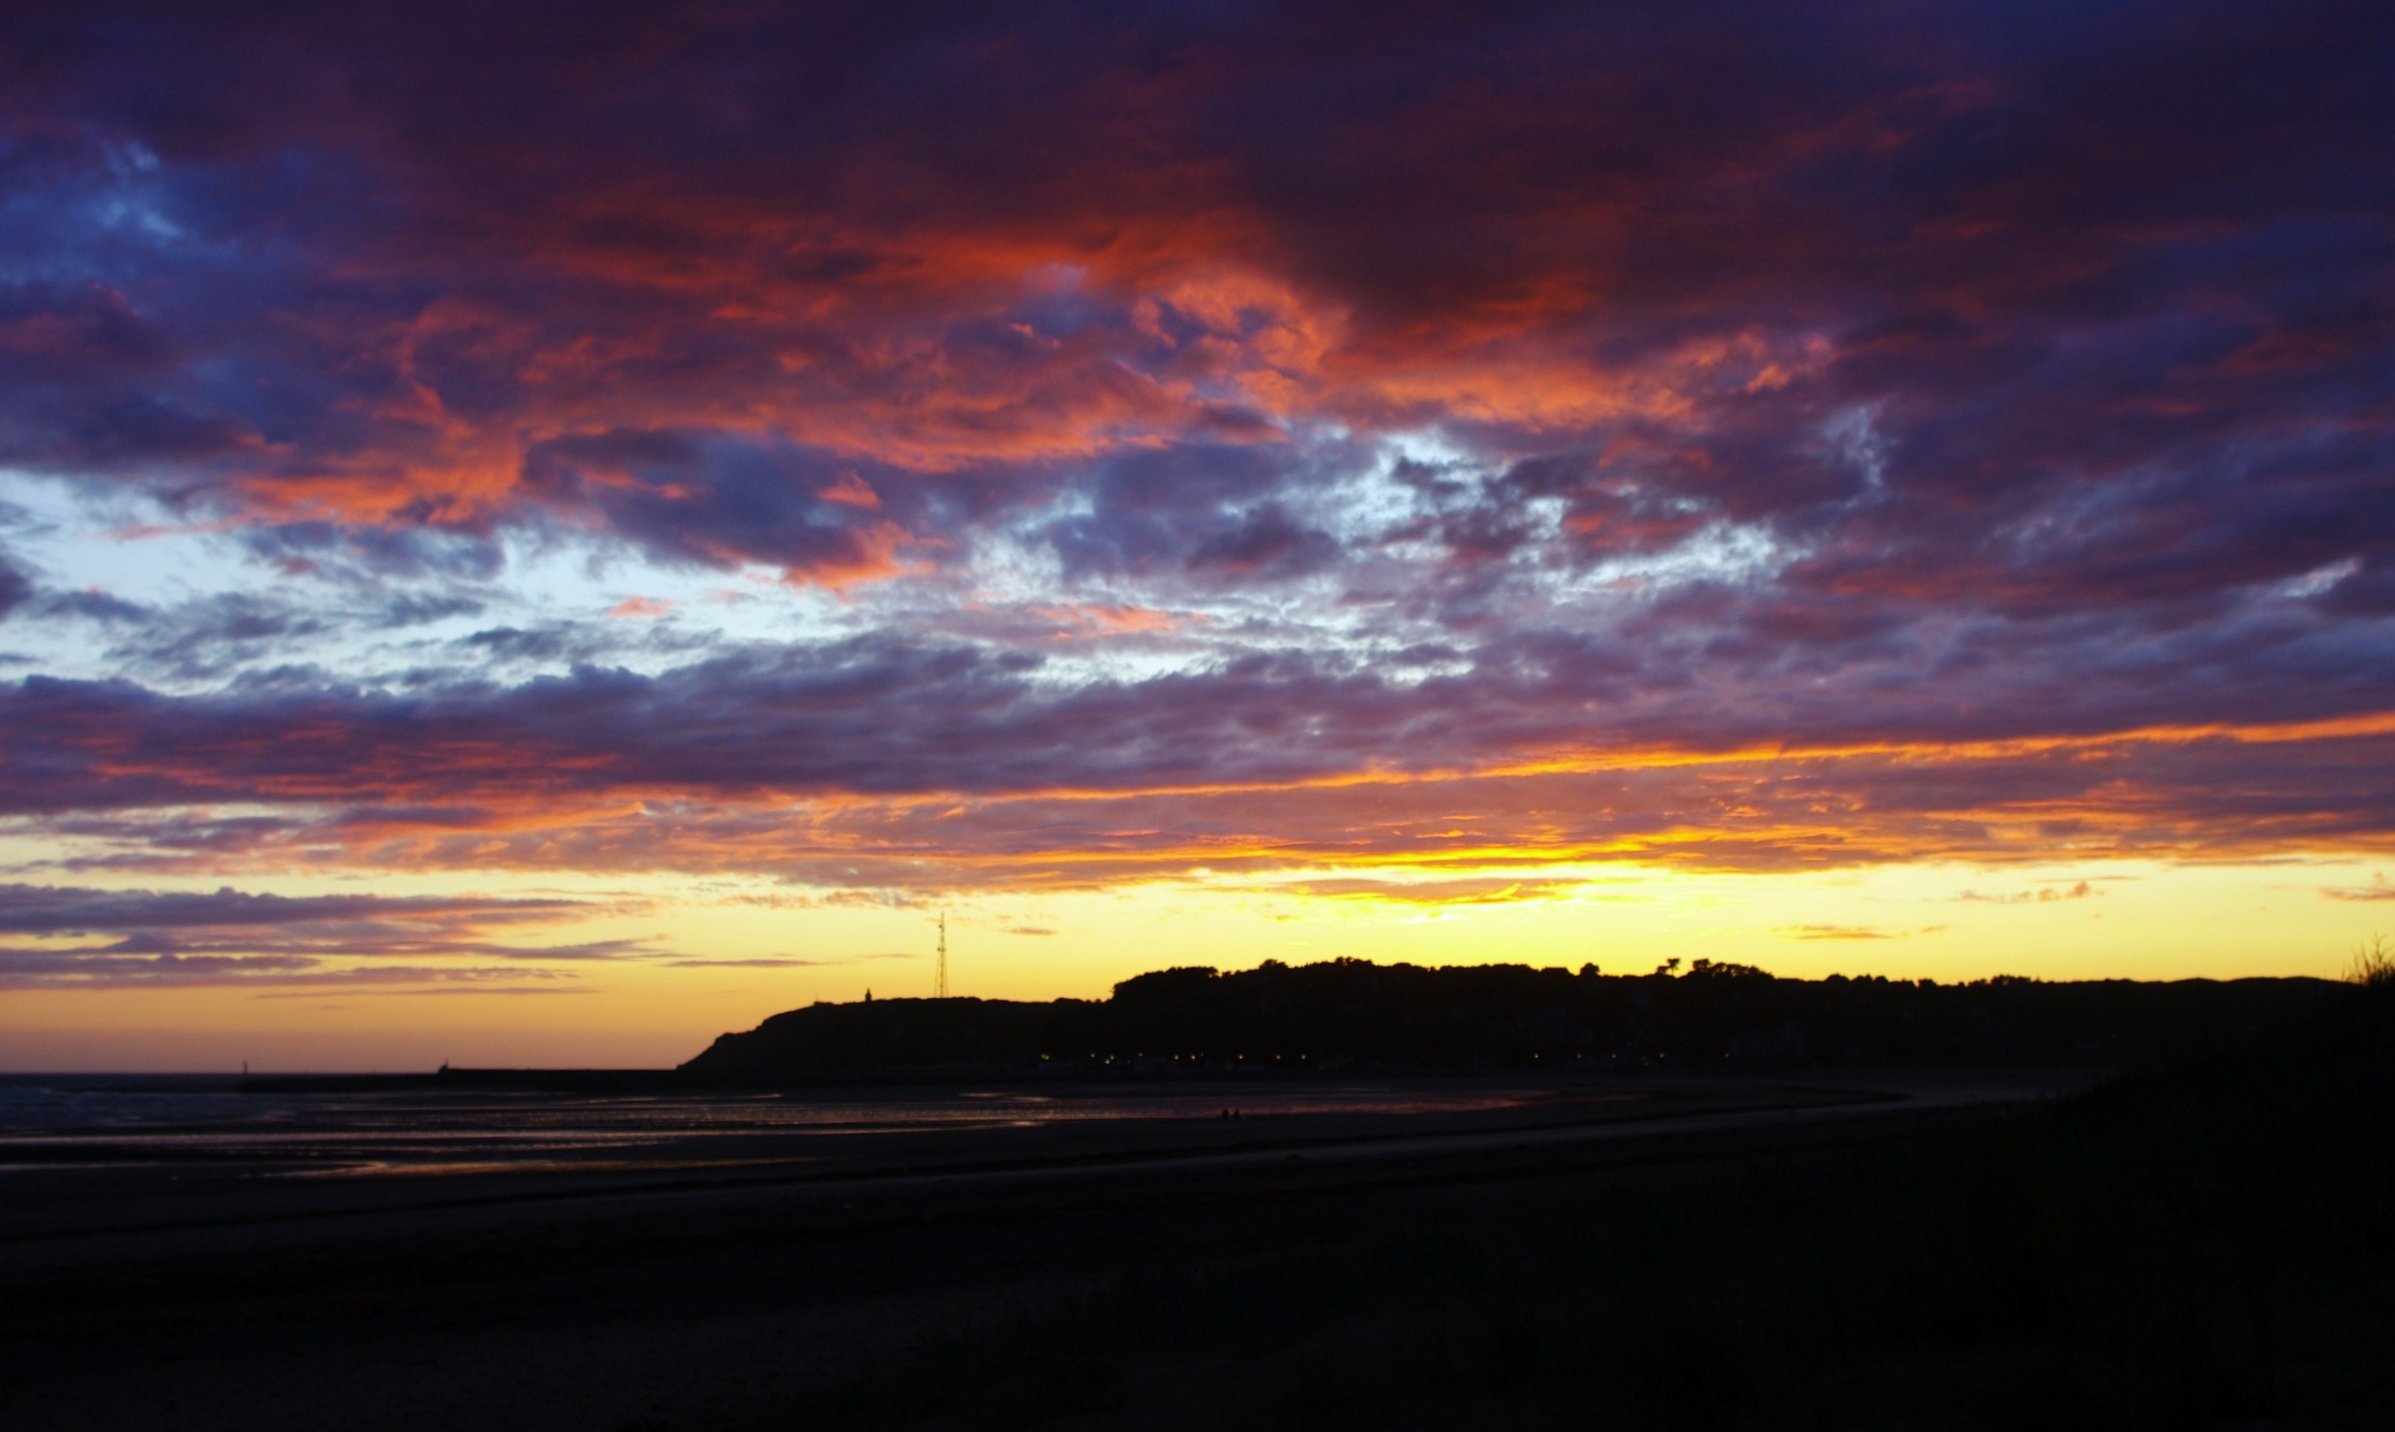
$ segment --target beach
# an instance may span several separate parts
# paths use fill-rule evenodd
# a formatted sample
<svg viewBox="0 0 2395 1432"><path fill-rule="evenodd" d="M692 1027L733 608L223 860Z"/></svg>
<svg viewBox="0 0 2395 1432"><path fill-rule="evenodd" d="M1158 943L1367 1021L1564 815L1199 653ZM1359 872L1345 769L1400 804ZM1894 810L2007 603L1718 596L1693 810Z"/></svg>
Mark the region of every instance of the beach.
<svg viewBox="0 0 2395 1432"><path fill-rule="evenodd" d="M808 1407L844 1384L903 1366L911 1352L1143 1270L1275 1256L1396 1226L1498 1216L1516 1191L1877 1138L2050 1095L2051 1075L1862 1080L1427 1081L1401 1086L1082 1091L1082 1108L1031 1121L984 1109L1005 1092L840 1094L849 1122L776 1121L713 1105L727 1131L688 1135L689 1119L653 1119L650 1138L575 1138L608 1119L534 1100L472 1126L512 1156L465 1159L433 1137L414 1141L415 1167L309 1166L308 1150L353 1156L360 1139L290 1118L281 1141L247 1146L216 1120L213 1138L144 1127L175 1155L145 1159L55 1140L0 1173L0 1332L10 1350L0 1410L18 1428L738 1427L803 1425ZM565 1131L551 1149L489 1137L493 1124Z"/></svg>

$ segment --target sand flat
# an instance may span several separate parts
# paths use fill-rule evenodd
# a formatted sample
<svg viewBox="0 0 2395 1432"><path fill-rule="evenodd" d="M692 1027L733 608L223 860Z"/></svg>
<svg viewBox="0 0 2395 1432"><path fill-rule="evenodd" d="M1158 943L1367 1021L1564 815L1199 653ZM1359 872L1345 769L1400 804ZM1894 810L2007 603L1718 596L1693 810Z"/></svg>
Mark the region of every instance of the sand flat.
<svg viewBox="0 0 2395 1432"><path fill-rule="evenodd" d="M1142 1266L1279 1251L1395 1220L1462 1216L1501 1201L1513 1183L1630 1175L1643 1167L1879 1136L1916 1121L2052 1092L2044 1076L1884 1081L1691 1081L1569 1087L1466 1111L1198 1119L1118 1119L841 1137L761 1135L740 1144L740 1161L477 1172L438 1177L325 1179L171 1167L23 1168L0 1176L0 1330L10 1351L0 1410L19 1428L556 1427L781 1425L839 1380L903 1357L910 1343Z"/></svg>

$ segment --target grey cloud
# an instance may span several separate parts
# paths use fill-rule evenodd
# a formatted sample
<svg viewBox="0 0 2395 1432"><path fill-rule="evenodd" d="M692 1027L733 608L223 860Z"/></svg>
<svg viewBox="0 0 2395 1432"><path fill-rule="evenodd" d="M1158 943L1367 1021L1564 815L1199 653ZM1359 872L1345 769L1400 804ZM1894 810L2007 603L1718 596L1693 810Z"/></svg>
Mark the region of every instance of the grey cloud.
<svg viewBox="0 0 2395 1432"><path fill-rule="evenodd" d="M13 611L31 601L34 595L34 587L30 579L11 563L6 549L0 547L0 620L6 619Z"/></svg>
<svg viewBox="0 0 2395 1432"><path fill-rule="evenodd" d="M557 899L515 900L344 895L291 897L243 892L227 886L208 893L109 890L105 889L0 884L0 932L19 934L85 934L127 929L177 929L272 926L340 920L471 916L482 919L531 919L581 907L579 902Z"/></svg>

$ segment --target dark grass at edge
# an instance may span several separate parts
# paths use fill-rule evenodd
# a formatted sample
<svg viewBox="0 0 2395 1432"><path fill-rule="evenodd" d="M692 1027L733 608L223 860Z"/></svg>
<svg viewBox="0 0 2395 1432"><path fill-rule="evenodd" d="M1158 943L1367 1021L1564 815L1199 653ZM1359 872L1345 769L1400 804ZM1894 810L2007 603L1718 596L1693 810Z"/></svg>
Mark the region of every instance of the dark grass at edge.
<svg viewBox="0 0 2395 1432"><path fill-rule="evenodd" d="M2298 1037L2123 1081L2045 1109L1879 1145L1638 1178L1533 1187L1422 1227L1224 1265L1126 1275L1089 1296L936 1342L810 1410L809 1427L1144 1427L2105 1428L2395 1427L2395 1256L2395 990L2377 991Z"/></svg>

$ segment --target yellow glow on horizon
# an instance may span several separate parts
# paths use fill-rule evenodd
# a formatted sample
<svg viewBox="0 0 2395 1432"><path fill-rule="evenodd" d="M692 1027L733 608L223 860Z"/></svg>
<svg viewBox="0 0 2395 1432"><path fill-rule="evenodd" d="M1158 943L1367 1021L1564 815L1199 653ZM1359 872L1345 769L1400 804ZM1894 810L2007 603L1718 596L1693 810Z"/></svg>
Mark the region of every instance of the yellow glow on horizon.
<svg viewBox="0 0 2395 1432"><path fill-rule="evenodd" d="M991 998L1101 997L1120 978L1176 964L1248 969L1266 958L1301 963L1344 956L1435 965L1504 962L1640 974L1673 957L1749 962L1790 978L1865 973L1948 982L2005 973L2050 979L2340 975L2355 945L2395 922L2381 868L2354 859L2324 858L2216 865L2129 861L2010 864L1922 863L1793 873L1739 874L1609 862L1492 868L1425 881L1417 866L1383 865L1370 883L1348 864L1071 891L974 892L949 899L953 992ZM471 882L482 894L614 896L608 910L532 933L533 946L620 938L650 941L659 958L558 962L581 993L566 995L291 985L11 989L0 1003L0 1060L13 1069L166 1069L433 1068L437 1063L654 1066L688 1059L718 1035L814 1000L929 995L935 901L895 905L824 898L752 878L493 876ZM457 883L423 874L373 882L381 894L456 892ZM326 881L284 877L281 893L323 892Z"/></svg>

